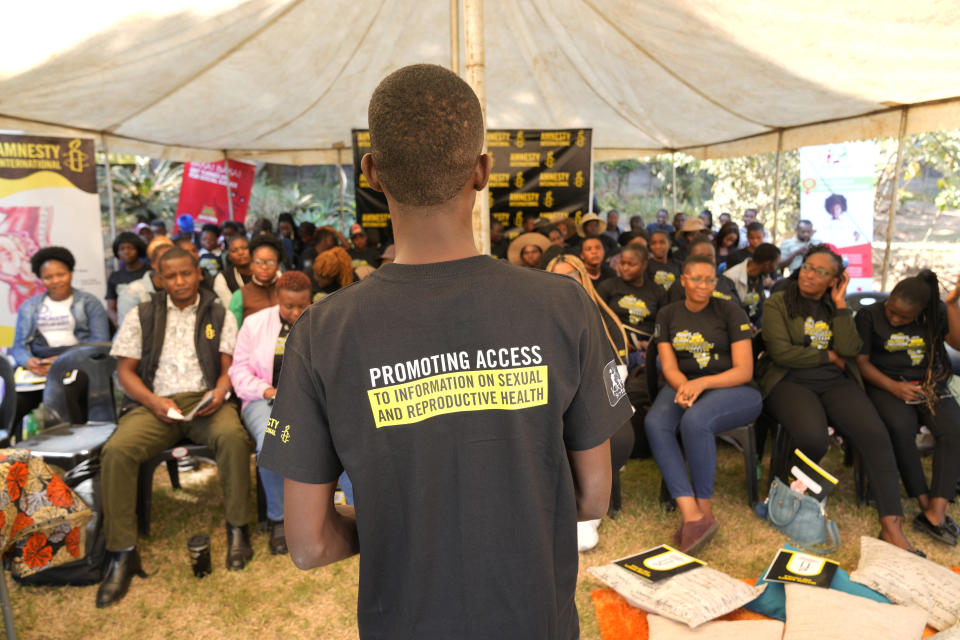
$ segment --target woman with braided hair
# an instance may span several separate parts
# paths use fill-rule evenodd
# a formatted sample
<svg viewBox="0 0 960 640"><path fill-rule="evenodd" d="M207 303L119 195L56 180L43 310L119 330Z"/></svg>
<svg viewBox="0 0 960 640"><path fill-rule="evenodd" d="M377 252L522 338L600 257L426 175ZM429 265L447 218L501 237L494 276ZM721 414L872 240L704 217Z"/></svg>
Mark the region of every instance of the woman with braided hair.
<svg viewBox="0 0 960 640"><path fill-rule="evenodd" d="M335 246L317 255L313 261L312 268L314 277L313 302L351 283L356 280L352 265L352 259L342 246Z"/></svg>
<svg viewBox="0 0 960 640"><path fill-rule="evenodd" d="M900 475L909 496L917 499L921 510L913 521L913 528L954 547L960 536L960 528L946 513L947 504L954 496L960 471L960 408L946 386L951 373L949 359L944 346L945 342L960 349L960 278L945 300L941 303L937 274L923 269L918 275L899 281L886 301L879 301L857 313L856 324L864 345L856 361L866 382L866 391L881 417L892 439ZM929 428L935 439L931 485L927 485L915 439L921 423Z"/></svg>
<svg viewBox="0 0 960 640"><path fill-rule="evenodd" d="M626 381L627 343L626 332L617 315L603 300L594 287L586 267L580 259L568 254L561 254L547 264L546 271L570 277L582 285L593 302L597 305L603 324L607 339L616 354L622 381ZM610 439L610 447L612 471L612 495L619 495L619 471L626 463L633 448L635 437L631 421L627 420ZM601 520L597 520L578 522L578 548L581 552L594 548L599 542L597 530ZM617 515L612 510L610 515Z"/></svg>
<svg viewBox="0 0 960 640"><path fill-rule="evenodd" d="M768 299L764 306L762 332L766 350L757 365L757 379L763 393L767 412L782 425L798 449L816 463L823 458L829 446L828 423L860 454L876 500L881 528L880 539L905 549L914 551L902 529L903 514L896 462L891 441L883 422L864 391L860 372L855 359L864 346L845 300L846 289L850 279L844 268L841 257L824 244L810 249L799 271L798 277Z"/></svg>

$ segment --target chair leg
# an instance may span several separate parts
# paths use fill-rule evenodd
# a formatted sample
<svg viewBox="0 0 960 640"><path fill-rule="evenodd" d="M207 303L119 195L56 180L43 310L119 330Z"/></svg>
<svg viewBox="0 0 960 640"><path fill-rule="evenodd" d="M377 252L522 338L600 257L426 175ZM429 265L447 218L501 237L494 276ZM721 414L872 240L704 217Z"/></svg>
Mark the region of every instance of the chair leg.
<svg viewBox="0 0 960 640"><path fill-rule="evenodd" d="M791 445L789 435L781 424L777 423L774 429L774 437L771 450L771 455L770 470L767 485L770 485L775 477L785 478L785 469L789 456L790 447Z"/></svg>
<svg viewBox="0 0 960 640"><path fill-rule="evenodd" d="M671 496L664 480L661 480L660 495L659 500L663 508L668 512L674 512L677 508L676 500Z"/></svg>
<svg viewBox="0 0 960 640"><path fill-rule="evenodd" d="M262 484L259 467L256 467L257 506L258 520L262 530L266 530L268 517L267 516L266 496Z"/></svg>
<svg viewBox="0 0 960 640"><path fill-rule="evenodd" d="M869 486L861 456L858 451L854 451L852 455L852 463L854 471L855 481L856 498L858 506L864 506L868 504L870 496L869 493Z"/></svg>
<svg viewBox="0 0 960 640"><path fill-rule="evenodd" d="M169 478L173 489L177 491L181 489L179 478L179 467L176 459L168 459L166 463Z"/></svg>
<svg viewBox="0 0 960 640"><path fill-rule="evenodd" d="M622 502L620 476L619 470L614 470L612 478L611 494L608 515L612 518L616 517L622 511Z"/></svg>
<svg viewBox="0 0 960 640"><path fill-rule="evenodd" d="M142 537L149 537L150 533L151 514L152 504L152 486L154 473L161 460L154 459L141 464L138 475L137 496L137 519L139 535ZM174 461L174 467L176 467L175 460Z"/></svg>
<svg viewBox="0 0 960 640"><path fill-rule="evenodd" d="M753 425L748 425L743 428L741 442L743 451L745 472L746 476L746 488L748 500L748 504L752 507L758 502L758 466L756 450L755 430Z"/></svg>

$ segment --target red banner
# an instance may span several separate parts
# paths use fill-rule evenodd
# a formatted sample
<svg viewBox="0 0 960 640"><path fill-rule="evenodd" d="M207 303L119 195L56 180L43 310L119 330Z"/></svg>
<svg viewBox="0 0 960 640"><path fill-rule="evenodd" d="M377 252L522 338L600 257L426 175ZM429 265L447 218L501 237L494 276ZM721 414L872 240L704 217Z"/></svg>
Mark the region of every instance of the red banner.
<svg viewBox="0 0 960 640"><path fill-rule="evenodd" d="M197 231L205 223L214 223L219 225L230 218L227 202L226 171L223 160L215 163L185 163L182 184L177 210L177 218L182 214L189 214L194 218ZM230 162L229 170L234 220L243 223L245 219L256 169L254 165L234 160Z"/></svg>

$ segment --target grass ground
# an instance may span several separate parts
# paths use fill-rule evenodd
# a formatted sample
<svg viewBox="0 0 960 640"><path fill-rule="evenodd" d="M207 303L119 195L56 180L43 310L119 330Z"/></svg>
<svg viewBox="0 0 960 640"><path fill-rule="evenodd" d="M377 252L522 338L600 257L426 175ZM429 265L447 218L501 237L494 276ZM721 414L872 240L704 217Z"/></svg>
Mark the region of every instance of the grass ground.
<svg viewBox="0 0 960 640"><path fill-rule="evenodd" d="M255 558L242 573L224 570L225 542L222 520L223 505L214 467L203 466L198 471L182 474L183 489L174 493L161 465L156 475L151 538L140 545L146 570L154 574L146 580L135 578L127 598L108 610L94 608L95 587L20 587L8 578L18 632L23 640L93 638L100 640L188 638L196 639L253 638L265 640L295 638L337 640L357 638L355 616L358 576L358 558L306 573L294 568L288 556L269 556L265 533L255 532ZM617 520L605 519L600 528L600 545L581 557L580 578L576 595L584 640L601 640L590 600L591 591L604 585L585 573L585 569L665 542L677 525L678 515L664 512L658 504L660 475L653 460L631 460L622 475L624 510ZM758 577L786 538L754 516L746 502L741 454L723 445L718 452L715 513L722 526L716 537L699 555L711 565L736 577ZM859 536L878 534L875 510L855 505L852 470L843 467L839 453L833 448L823 464L839 476L841 484L829 500L829 515L838 521L844 545L835 558L848 570L855 568L859 553ZM196 532L211 535L214 572L200 581L192 576L185 541ZM935 561L948 566L960 565L960 553L908 530L908 536ZM917 512L914 503L904 502L908 520ZM950 505L951 517L960 521L960 505Z"/></svg>

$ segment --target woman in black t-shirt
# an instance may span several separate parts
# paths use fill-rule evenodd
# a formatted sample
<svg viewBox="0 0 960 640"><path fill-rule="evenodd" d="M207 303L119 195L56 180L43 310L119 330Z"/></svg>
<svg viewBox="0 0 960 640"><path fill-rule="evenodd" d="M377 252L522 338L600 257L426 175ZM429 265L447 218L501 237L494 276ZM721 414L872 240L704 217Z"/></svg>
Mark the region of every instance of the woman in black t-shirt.
<svg viewBox="0 0 960 640"><path fill-rule="evenodd" d="M881 527L881 539L906 549L913 550L902 529L903 516L896 462L891 441L880 417L864 391L855 358L861 351L862 343L844 299L850 276L844 272L842 259L827 246L819 245L808 252L797 279L767 299L764 308L762 330L766 351L758 363L758 381L764 394L767 410L789 434L796 448L818 463L829 447L828 423L860 454L877 503Z"/></svg>
<svg viewBox="0 0 960 640"><path fill-rule="evenodd" d="M607 339L617 356L617 362L622 381L626 380L627 344L626 333L615 312L604 302L595 289L585 265L576 257L564 253L546 264L546 271L570 277L580 283L597 306L602 320ZM612 495L617 496L620 492L619 470L626 464L634 444L634 435L631 421L628 420L610 439L611 464L612 468ZM598 543L597 529L601 520L592 520L578 523L578 547L581 552L591 549ZM611 505L611 516L616 516L615 505Z"/></svg>
<svg viewBox="0 0 960 640"><path fill-rule="evenodd" d="M940 302L938 278L931 270L924 270L914 277L904 279L895 286L888 301L879 301L859 311L856 317L856 326L864 344L857 363L866 382L866 390L884 422L892 440L901 478L909 496L917 498L921 511L914 520L913 527L949 545L957 545L960 528L946 513L947 504L954 496L960 471L960 408L946 386L951 373L949 359L944 347L944 341L960 349L960 279L944 302ZM931 486L927 485L915 439L921 423L929 428L935 439Z"/></svg>
<svg viewBox="0 0 960 640"><path fill-rule="evenodd" d="M645 420L647 437L670 494L675 499L683 521L671 540L682 551L694 553L713 536L718 527L711 507L716 463L715 435L756 420L762 408L761 395L752 384L753 369L752 332L746 315L738 304L711 296L717 280L714 261L705 256L692 256L685 262L680 280L686 293L686 300L662 307L657 316L654 338L667 385L660 390ZM678 433L683 442L683 451L678 441Z"/></svg>
<svg viewBox="0 0 960 640"><path fill-rule="evenodd" d="M597 287L597 292L604 301L616 314L623 325L641 333L640 346L641 351L646 348L646 341L653 331L657 310L666 304L666 294L662 287L656 285L646 275L649 254L646 246L635 244L629 244L620 251L620 259L617 267L618 277L603 281Z"/></svg>
<svg viewBox="0 0 960 640"><path fill-rule="evenodd" d="M671 236L665 231L658 230L651 233L648 243L650 254L648 269L648 274L651 280L668 291L680 275L679 265L670 258Z"/></svg>

